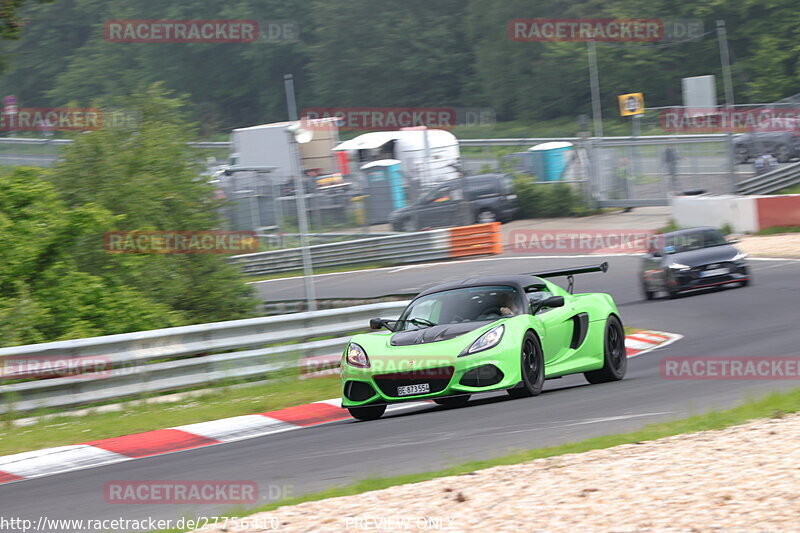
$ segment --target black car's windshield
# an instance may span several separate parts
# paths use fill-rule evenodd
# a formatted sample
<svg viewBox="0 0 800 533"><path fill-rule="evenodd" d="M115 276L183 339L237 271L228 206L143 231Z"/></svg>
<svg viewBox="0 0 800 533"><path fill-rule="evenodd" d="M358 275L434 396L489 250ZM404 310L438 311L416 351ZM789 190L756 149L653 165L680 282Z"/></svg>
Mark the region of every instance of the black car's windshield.
<svg viewBox="0 0 800 533"><path fill-rule="evenodd" d="M514 316L520 313L519 301L516 289L510 286L479 286L474 287L454 289L430 294L417 299L405 310L396 327L396 331L408 330L433 326L443 324L451 324L476 321L490 321L506 317Z"/></svg>
<svg viewBox="0 0 800 533"><path fill-rule="evenodd" d="M666 253L678 253L728 244L724 236L720 231L713 229L708 229L692 232L679 233L665 237L664 249Z"/></svg>

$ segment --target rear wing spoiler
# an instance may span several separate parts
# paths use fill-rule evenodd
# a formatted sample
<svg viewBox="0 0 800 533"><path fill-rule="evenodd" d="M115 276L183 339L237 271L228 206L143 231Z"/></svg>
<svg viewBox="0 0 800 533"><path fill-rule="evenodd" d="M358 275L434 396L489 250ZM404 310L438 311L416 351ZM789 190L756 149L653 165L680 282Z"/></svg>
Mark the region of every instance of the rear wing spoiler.
<svg viewBox="0 0 800 533"><path fill-rule="evenodd" d="M531 275L541 278L547 278L565 276L568 278L568 291L571 295L573 291L574 281L573 275L596 272L607 272L609 267L608 262L604 262L598 265L592 265L588 266L554 270L535 273L531 273Z"/></svg>
<svg viewBox="0 0 800 533"><path fill-rule="evenodd" d="M558 277L563 276L571 276L577 274L596 272L607 272L608 268L608 262L600 263L602 264L581 267L571 268L533 273L531 275L542 278Z"/></svg>

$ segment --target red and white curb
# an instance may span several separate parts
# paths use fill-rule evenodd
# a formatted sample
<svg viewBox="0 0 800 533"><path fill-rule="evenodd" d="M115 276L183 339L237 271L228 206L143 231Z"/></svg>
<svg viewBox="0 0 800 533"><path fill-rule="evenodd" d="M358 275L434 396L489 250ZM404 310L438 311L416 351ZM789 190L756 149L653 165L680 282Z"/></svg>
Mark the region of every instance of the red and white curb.
<svg viewBox="0 0 800 533"><path fill-rule="evenodd" d="M73 445L61 446L0 457L0 484L45 476L141 458L176 452L303 428L350 418L349 412L341 407L341 399L337 398L258 414L239 416L128 435ZM652 331L639 331L625 337L628 357L637 356L676 341L681 335ZM418 401L389 406L388 413L428 405L431 401Z"/></svg>
<svg viewBox="0 0 800 533"><path fill-rule="evenodd" d="M630 334L626 335L625 342L626 350L628 358L638 356L658 348L666 346L675 342L684 337L678 334L649 330L641 330Z"/></svg>

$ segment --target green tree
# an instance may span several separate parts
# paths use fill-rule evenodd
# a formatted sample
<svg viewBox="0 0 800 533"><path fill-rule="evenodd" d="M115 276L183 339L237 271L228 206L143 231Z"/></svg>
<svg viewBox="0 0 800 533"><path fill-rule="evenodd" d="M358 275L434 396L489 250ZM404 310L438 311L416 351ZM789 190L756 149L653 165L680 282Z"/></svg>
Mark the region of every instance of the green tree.
<svg viewBox="0 0 800 533"><path fill-rule="evenodd" d="M113 228L113 216L106 210L94 204L67 207L40 170L22 168L0 175L0 346L75 338L176 325L187 322L188 316L156 301L150 301L139 292L123 285L115 277L98 275L82 270L76 251L88 243L98 246L104 231Z"/></svg>
<svg viewBox="0 0 800 533"><path fill-rule="evenodd" d="M221 203L215 199L213 187L200 178L196 155L185 143L196 136L194 126L185 120L182 109L186 99L170 97L160 85L153 85L136 92L127 102L126 107L139 121L132 127L106 128L80 136L65 153L64 161L55 168L51 178L70 208L93 201L114 215L114 230L202 231L221 228L221 220L218 213ZM163 302L193 322L206 322L235 319L251 315L255 305L250 289L237 269L220 256L200 254L141 255L107 254L96 241L78 249L80 264L87 272L119 280L121 284L135 289L153 301Z"/></svg>

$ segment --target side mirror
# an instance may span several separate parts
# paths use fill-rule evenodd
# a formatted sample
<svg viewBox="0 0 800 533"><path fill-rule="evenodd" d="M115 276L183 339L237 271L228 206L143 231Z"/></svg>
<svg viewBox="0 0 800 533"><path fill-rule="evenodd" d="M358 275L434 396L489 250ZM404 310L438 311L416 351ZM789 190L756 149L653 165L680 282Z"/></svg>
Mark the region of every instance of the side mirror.
<svg viewBox="0 0 800 533"><path fill-rule="evenodd" d="M563 296L552 296L542 301L542 307L552 308L561 307L565 305L565 301Z"/></svg>
<svg viewBox="0 0 800 533"><path fill-rule="evenodd" d="M386 326L386 321L380 318L372 318L369 322L369 326L371 330L379 330Z"/></svg>
<svg viewBox="0 0 800 533"><path fill-rule="evenodd" d="M529 301L531 305L532 309L531 314L535 315L543 308L553 308L560 307L564 306L565 302L563 296L551 296L543 300L539 300L531 299Z"/></svg>
<svg viewBox="0 0 800 533"><path fill-rule="evenodd" d="M731 244L736 244L740 243L740 239L734 238L735 239L731 239L727 240L727 243L733 245Z"/></svg>

